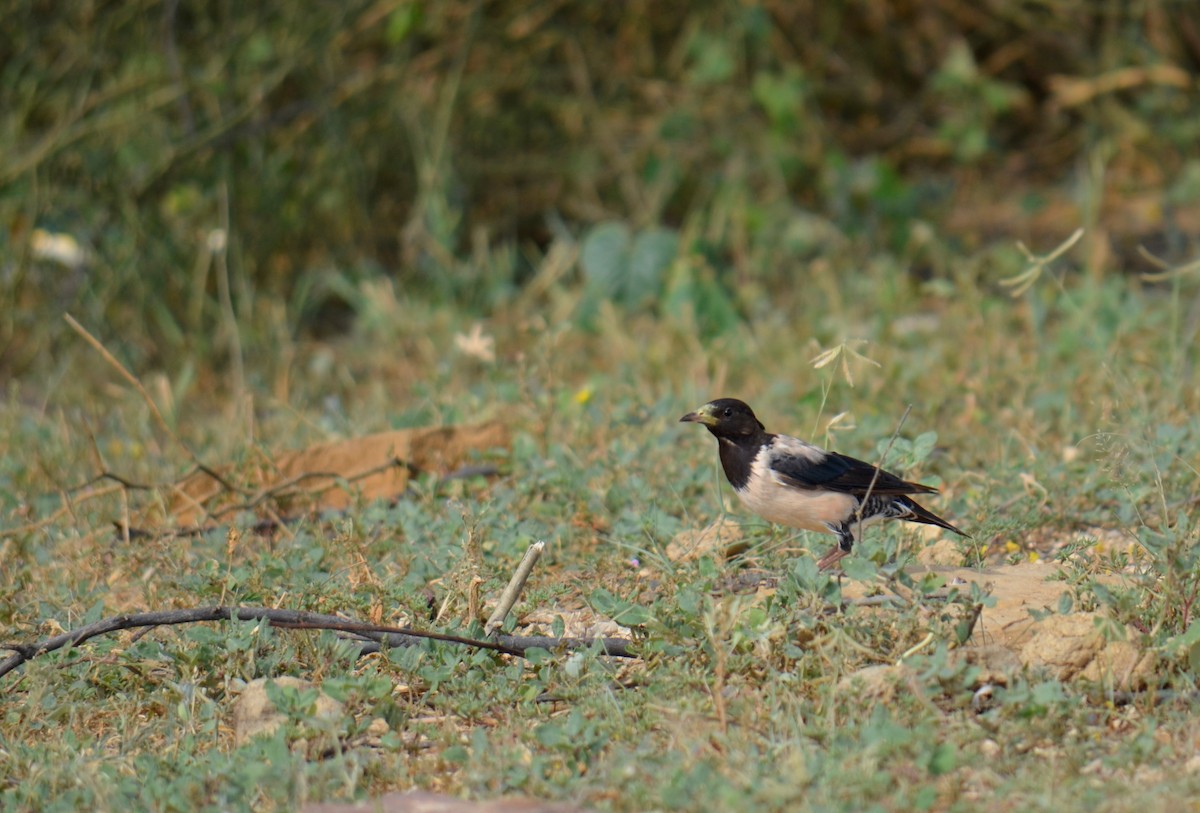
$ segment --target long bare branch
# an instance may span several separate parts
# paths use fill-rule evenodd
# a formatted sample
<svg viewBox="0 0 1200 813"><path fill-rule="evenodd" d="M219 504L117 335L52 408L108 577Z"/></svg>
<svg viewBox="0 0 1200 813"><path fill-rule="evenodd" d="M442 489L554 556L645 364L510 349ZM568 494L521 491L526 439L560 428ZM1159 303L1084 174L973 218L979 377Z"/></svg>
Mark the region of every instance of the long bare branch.
<svg viewBox="0 0 1200 813"><path fill-rule="evenodd" d="M82 643L92 638L120 630L224 620L264 620L277 627L297 629L329 629L353 634L373 642L364 646L363 652L377 651L381 644L391 647L410 646L429 640L489 650L522 657L530 649L584 649L600 646L606 654L619 657L638 657L631 647L632 641L620 638L557 638L541 636L497 636L490 639L481 639L417 629L365 623L325 614L276 608L214 606L210 607L148 612L110 617L34 643L4 643L0 647L15 653L0 662L0 677L40 655Z"/></svg>

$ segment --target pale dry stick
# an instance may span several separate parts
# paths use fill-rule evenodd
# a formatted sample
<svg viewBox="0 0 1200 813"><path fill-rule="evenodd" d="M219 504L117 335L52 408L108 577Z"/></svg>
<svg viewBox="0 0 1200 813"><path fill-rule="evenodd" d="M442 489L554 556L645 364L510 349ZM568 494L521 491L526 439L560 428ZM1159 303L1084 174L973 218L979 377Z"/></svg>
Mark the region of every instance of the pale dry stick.
<svg viewBox="0 0 1200 813"><path fill-rule="evenodd" d="M109 103L134 94L138 100L139 112L146 115L176 100L178 91L172 88L146 92L144 80L135 80L130 82L114 82L112 90L100 91L85 87L79 95L79 100L66 115L66 119L24 153L8 159L0 170L0 186L4 186L29 172L33 171L48 158L92 134L110 128L117 115L89 115L93 110L122 109L123 105Z"/></svg>
<svg viewBox="0 0 1200 813"><path fill-rule="evenodd" d="M283 515L278 512L274 506L267 504L263 509L267 516L267 520L274 524L274 528L278 528L281 533L290 541L294 541L296 537L295 532L290 529Z"/></svg>
<svg viewBox="0 0 1200 813"><path fill-rule="evenodd" d="M128 489L121 489L120 494L122 513L122 526L120 529L121 536L126 549L129 549L131 537L130 532L131 518L129 497L129 493Z"/></svg>
<svg viewBox="0 0 1200 813"><path fill-rule="evenodd" d="M139 380L91 333L69 314L64 314L65 321L90 345L137 391L149 408L154 419L166 436L183 450L197 467L206 473L230 491L241 491L232 486L210 467L203 464L192 449L179 438L170 427L153 399Z"/></svg>
<svg viewBox="0 0 1200 813"><path fill-rule="evenodd" d="M213 253L206 242L197 253L192 269L191 288L186 309L186 326L193 330L200 330L205 296L209 274L213 264Z"/></svg>
<svg viewBox="0 0 1200 813"><path fill-rule="evenodd" d="M480 588L486 581L476 573L472 575L467 587L467 596L468 606L467 617L473 621L481 617L482 602Z"/></svg>
<svg viewBox="0 0 1200 813"><path fill-rule="evenodd" d="M221 227L220 232L210 233L207 245L215 266L215 277L221 314L228 343L228 351L230 355L234 388L232 402L236 404L241 402L245 387L244 359L239 327L232 297L228 259L228 244L230 232L229 197L228 184L222 182L218 198Z"/></svg>
<svg viewBox="0 0 1200 813"><path fill-rule="evenodd" d="M1186 70L1171 64L1156 64L1158 65L1125 67L1109 71L1096 77L1082 78L1059 75L1050 75L1048 81L1052 103L1055 107L1069 109L1090 102L1099 96L1132 89L1139 89L1147 85L1158 85L1186 89L1194 81Z"/></svg>
<svg viewBox="0 0 1200 813"><path fill-rule="evenodd" d="M924 639L901 654L897 661L897 665L901 665L906 659L914 655L925 648L935 640L935 634L931 631L927 633Z"/></svg>
<svg viewBox="0 0 1200 813"><path fill-rule="evenodd" d="M70 502L66 503L46 517L37 521L13 528L0 530L0 534L4 536L15 536L35 532L52 524L66 515L71 515L74 507L96 498L109 496L124 489L123 485L115 484L110 486L87 492L77 497L72 497Z"/></svg>
<svg viewBox="0 0 1200 813"><path fill-rule="evenodd" d="M161 488L170 489L174 495L189 505L203 517L192 530L201 528L201 522L208 520L217 521L231 513L257 509L272 499L296 495L317 496L340 486L341 482L350 483L366 478L394 467L402 466L412 469L411 464L396 458L385 463L344 477L336 472L303 472L286 480L253 493L232 485L208 468L200 466L176 483L157 485L131 484L116 475L106 472L100 476L116 480L129 488L150 489ZM188 480L197 471L212 478L228 492L246 494L250 497L244 502L228 505L212 511L202 502L184 491L179 485ZM313 490L292 489L308 479L328 479L330 483ZM271 518L285 525L282 518L272 512ZM216 495L210 495L202 499L207 500ZM265 510L272 511L268 506Z"/></svg>
<svg viewBox="0 0 1200 813"><path fill-rule="evenodd" d="M857 513L857 529L858 539L862 539L863 523L862 511L872 495L873 490L891 449L912 409L912 404L908 404L904 411L877 464L868 488L860 503Z"/></svg>
<svg viewBox="0 0 1200 813"><path fill-rule="evenodd" d="M896 663L897 666L902 665L906 660L929 646L936 638L935 634L931 629L923 639L900 655ZM964 641L970 638L982 614L983 604L976 604L971 606L971 614L967 621L966 633L962 640ZM948 649L956 649L963 645L959 642L953 641L949 643Z"/></svg>
<svg viewBox="0 0 1200 813"><path fill-rule="evenodd" d="M481 16L481 2L474 2L464 23L460 28L462 35L459 45L442 83L432 117L419 117L414 113L404 116L403 120L409 132L411 149L417 170L417 205L411 207L416 214L410 216L401 233L407 247L419 243L421 248L431 253L444 268L455 267L456 260L439 239L432 239L426 220L427 214L440 189L444 186L447 169L445 157L449 149L449 129L453 121L457 102L460 97L464 77Z"/></svg>
<svg viewBox="0 0 1200 813"><path fill-rule="evenodd" d="M224 507L213 513L213 518L218 518L232 511L253 509L269 499L298 495L315 497L333 489L341 487L343 482L349 484L393 468L408 465L403 461L395 459L354 474L344 476L335 471L314 471L302 472L278 483L262 489L251 495L247 501L234 505ZM297 488L307 480L328 480L329 482L311 489Z"/></svg>
<svg viewBox="0 0 1200 813"><path fill-rule="evenodd" d="M98 445L95 434L89 421L85 417L84 422L86 429L88 440L88 445L94 459L94 464L101 472L108 471L109 467Z"/></svg>
<svg viewBox="0 0 1200 813"><path fill-rule="evenodd" d="M886 576L879 574L877 581L883 589L888 590L904 604L911 605L916 602L916 596L915 592L899 582L894 574L890 576Z"/></svg>
<svg viewBox="0 0 1200 813"><path fill-rule="evenodd" d="M910 403L902 415L876 466L870 483L855 512L857 540L861 541L863 536L863 511L867 505L887 457L912 408ZM818 561L818 570L828 570L848 554L839 544Z"/></svg>
<svg viewBox="0 0 1200 813"><path fill-rule="evenodd" d="M212 516L205 504L188 493L182 487L182 483L186 482L191 475L191 473L180 480L167 486L175 497L190 507L202 517L195 523L197 527L201 527L204 521L211 520L215 520L218 518ZM206 496L205 500L210 499ZM177 511L171 513L177 514Z"/></svg>
<svg viewBox="0 0 1200 813"><path fill-rule="evenodd" d="M545 548L545 542L541 540L531 544L515 570L508 584L502 594L495 609L485 625L485 634L490 636L501 626L520 595L536 563L540 558Z"/></svg>
<svg viewBox="0 0 1200 813"><path fill-rule="evenodd" d="M102 356L138 392L149 407L152 414L162 430L173 440L183 447L182 442L178 439L168 425L154 401L138 379L105 348L103 344L69 314L64 314L64 318L70 326Z"/></svg>
<svg viewBox="0 0 1200 813"><path fill-rule="evenodd" d="M67 508L72 522L77 525L80 524L79 519L71 502L69 492L60 488L58 490L59 498L63 503L63 505Z"/></svg>

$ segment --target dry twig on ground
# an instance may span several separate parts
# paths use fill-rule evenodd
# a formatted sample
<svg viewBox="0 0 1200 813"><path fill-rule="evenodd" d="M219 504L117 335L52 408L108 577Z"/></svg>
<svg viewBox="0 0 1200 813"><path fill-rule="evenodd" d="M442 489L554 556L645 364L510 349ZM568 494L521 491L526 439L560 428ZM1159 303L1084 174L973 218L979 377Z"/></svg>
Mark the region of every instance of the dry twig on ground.
<svg viewBox="0 0 1200 813"><path fill-rule="evenodd" d="M4 643L0 648L11 650L14 654L0 662L0 677L37 656L86 641L94 637L121 630L222 620L264 620L277 627L296 629L327 629L349 633L368 642L361 650L363 655L383 647L413 646L425 640L455 644L524 657L528 649L587 649L598 645L605 654L618 657L638 657L631 647L631 641L620 638L558 638L543 636L497 636L486 640L416 629L364 623L330 615L302 611L270 608L215 606L211 607L149 612L111 617L35 643Z"/></svg>

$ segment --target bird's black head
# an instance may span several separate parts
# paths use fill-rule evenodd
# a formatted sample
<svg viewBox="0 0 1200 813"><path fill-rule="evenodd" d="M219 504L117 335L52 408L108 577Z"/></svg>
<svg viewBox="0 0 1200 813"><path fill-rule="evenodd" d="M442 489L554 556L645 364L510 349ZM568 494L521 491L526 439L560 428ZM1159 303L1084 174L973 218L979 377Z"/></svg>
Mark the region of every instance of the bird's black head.
<svg viewBox="0 0 1200 813"><path fill-rule="evenodd" d="M765 428L758 420L749 406L738 399L722 398L710 402L681 418L680 422L697 422L702 424L714 435L719 438L727 438L734 441L743 438L753 438L765 432Z"/></svg>

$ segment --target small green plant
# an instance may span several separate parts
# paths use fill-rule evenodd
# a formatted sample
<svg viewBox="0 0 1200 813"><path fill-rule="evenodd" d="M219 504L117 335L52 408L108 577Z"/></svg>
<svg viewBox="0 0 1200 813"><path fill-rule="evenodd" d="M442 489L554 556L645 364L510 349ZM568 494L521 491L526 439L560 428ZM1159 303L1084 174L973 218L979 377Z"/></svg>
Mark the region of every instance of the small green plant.
<svg viewBox="0 0 1200 813"><path fill-rule="evenodd" d="M661 293L665 285L667 272L677 253L679 238L674 231L662 228L650 228L633 233L624 223L608 222L593 226L583 238L580 249L580 262L585 282L583 307L594 310L598 301L611 301L625 308L638 309L652 303Z"/></svg>
<svg viewBox="0 0 1200 813"><path fill-rule="evenodd" d="M957 160L966 163L974 162L994 152L994 129L1015 107L1028 102L1027 93L1018 85L998 80L980 71L968 42L962 39L951 44L939 69L932 79L930 89L936 95L944 113L937 129L938 138L950 149Z"/></svg>

